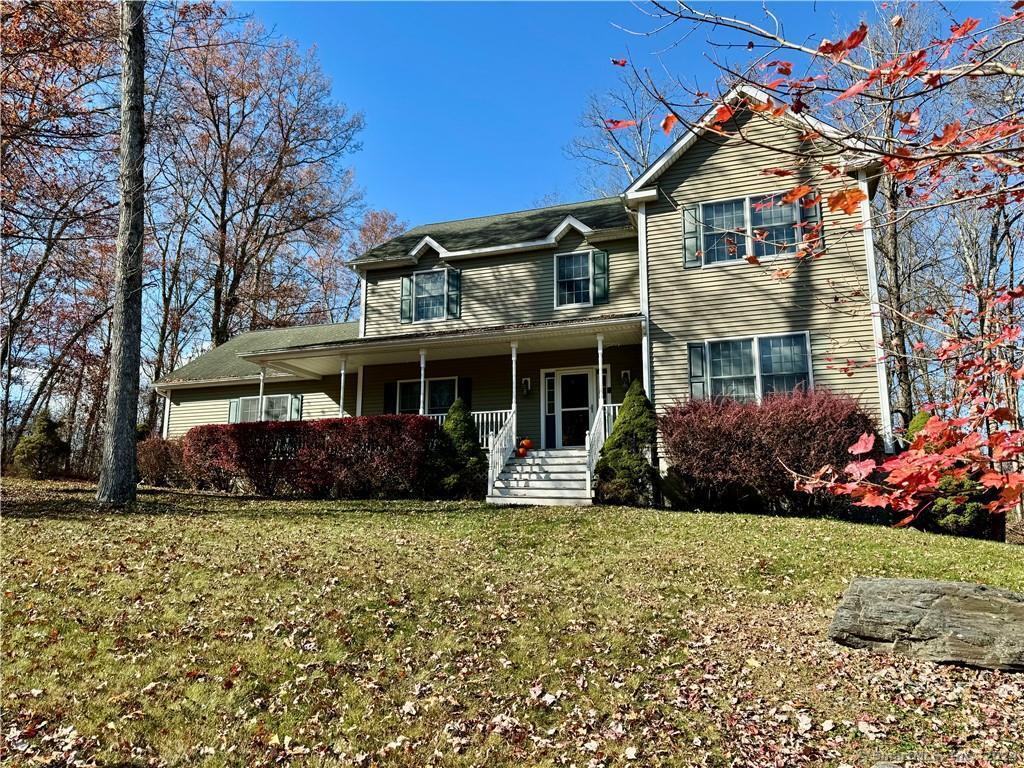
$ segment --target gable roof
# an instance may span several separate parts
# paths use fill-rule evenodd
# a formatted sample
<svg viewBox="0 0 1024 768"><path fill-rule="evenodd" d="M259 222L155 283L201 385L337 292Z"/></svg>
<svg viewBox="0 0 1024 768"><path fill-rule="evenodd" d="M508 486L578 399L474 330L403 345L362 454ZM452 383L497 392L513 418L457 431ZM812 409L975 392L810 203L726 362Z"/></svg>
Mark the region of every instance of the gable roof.
<svg viewBox="0 0 1024 768"><path fill-rule="evenodd" d="M631 219L619 196L600 199L419 226L367 252L351 262L355 266L385 262L398 264L415 263L429 247L447 259L454 259L531 249L554 245L570 228L587 235L606 230L624 229L631 226Z"/></svg>
<svg viewBox="0 0 1024 768"><path fill-rule="evenodd" d="M721 99L715 102L694 125L669 146L623 193L627 202L649 199L649 194L643 190L659 177L708 130L719 107L723 105L734 105L743 100L765 103L772 98L768 93L752 85L744 83L733 88ZM872 147L847 136L837 128L807 114L797 114L788 109L781 119L801 131L812 130L831 140L841 144L853 153L871 153ZM862 163L854 161L847 164L850 170L861 167Z"/></svg>
<svg viewBox="0 0 1024 768"><path fill-rule="evenodd" d="M327 344L355 339L359 334L359 321L353 322L302 326L252 331L241 334L206 352L155 382L156 386L194 382L206 382L258 378L260 369L258 365L241 359L239 355L272 348L302 347L319 344Z"/></svg>

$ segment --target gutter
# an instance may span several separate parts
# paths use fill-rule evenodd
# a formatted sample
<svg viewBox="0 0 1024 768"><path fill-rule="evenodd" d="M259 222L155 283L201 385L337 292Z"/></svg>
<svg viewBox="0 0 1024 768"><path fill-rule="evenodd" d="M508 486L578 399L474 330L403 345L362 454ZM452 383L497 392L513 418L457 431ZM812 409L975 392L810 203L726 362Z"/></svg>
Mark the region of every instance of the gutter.
<svg viewBox="0 0 1024 768"><path fill-rule="evenodd" d="M494 330L479 330L447 335L396 337L379 339L367 338L343 342L337 342L306 347L270 349L238 355L240 358L251 362L268 361L283 357L311 357L322 356L324 352L350 351L354 352L400 350L405 347L412 349L443 346L468 341L497 341L518 339L526 335L541 337L555 335L563 335L568 331L579 329L584 331L605 328L613 328L641 323L643 319L641 314L575 324L555 323L539 327L525 327Z"/></svg>

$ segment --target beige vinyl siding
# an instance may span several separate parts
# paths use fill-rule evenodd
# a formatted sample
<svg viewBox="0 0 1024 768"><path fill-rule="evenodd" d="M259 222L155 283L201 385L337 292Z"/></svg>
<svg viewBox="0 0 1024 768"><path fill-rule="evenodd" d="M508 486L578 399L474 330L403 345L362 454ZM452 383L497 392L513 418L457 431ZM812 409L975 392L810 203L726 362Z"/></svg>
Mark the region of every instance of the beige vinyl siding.
<svg viewBox="0 0 1024 768"><path fill-rule="evenodd" d="M826 201L822 203L826 256L807 264L785 257L754 266L742 261L683 269L681 205L789 190L802 182L820 186L827 191L858 185L855 178L829 179L825 173L802 170L794 177L778 178L761 172L770 167L792 167L794 158L783 150L799 148L799 133L777 122L750 115L740 120L743 133L764 146L751 146L737 137L700 139L655 182L663 194L658 202L647 204L647 237L650 296L650 328L654 399L660 409L689 397L687 343L717 338L805 331L810 332L814 385L853 394L877 414L880 405L874 360L879 353L874 342L868 295L866 255L859 214L830 213ZM774 279L771 273L780 268L796 270L788 279ZM850 375L839 369L853 363Z"/></svg>
<svg viewBox="0 0 1024 768"><path fill-rule="evenodd" d="M541 371L556 368L597 367L596 347L584 349L520 354L517 359L518 399L518 436L540 441L541 436ZM472 380L472 411L503 410L511 407L511 355L489 357L427 361L425 373L427 378L468 377ZM383 412L385 383L419 378L419 362L364 367L363 415L376 415ZM639 345L607 346L604 351L605 365L611 367L612 402L620 403L625 394L621 379L621 371L630 370L633 378L641 378L641 357ZM521 384L523 378L531 379L531 389L528 395L522 395Z"/></svg>
<svg viewBox="0 0 1024 768"><path fill-rule="evenodd" d="M181 436L194 426L205 424L228 424L230 402L233 398L259 396L259 382L245 384L172 390L168 436L172 438ZM338 416L339 375L318 380L266 383L264 391L265 395L284 394L303 394L302 419L332 418ZM358 384L358 377L353 370L346 373L346 412L355 415Z"/></svg>
<svg viewBox="0 0 1024 768"><path fill-rule="evenodd" d="M439 330L452 330L512 323L549 321L615 313L638 312L640 307L639 264L636 238L590 245L577 233L569 232L555 248L496 257L476 258L451 262L451 266L461 271L461 318L413 323L402 323L400 318L401 276L441 266L436 253L425 254L416 267L367 272L366 323L365 336L371 336ZM609 302L591 307L554 308L554 254L585 250L606 250L609 254Z"/></svg>

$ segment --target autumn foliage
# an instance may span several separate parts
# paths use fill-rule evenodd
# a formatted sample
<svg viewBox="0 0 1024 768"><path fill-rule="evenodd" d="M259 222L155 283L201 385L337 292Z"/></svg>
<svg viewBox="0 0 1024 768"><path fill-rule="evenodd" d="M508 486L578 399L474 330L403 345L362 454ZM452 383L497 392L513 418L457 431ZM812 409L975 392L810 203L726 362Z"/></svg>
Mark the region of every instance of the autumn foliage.
<svg viewBox="0 0 1024 768"><path fill-rule="evenodd" d="M843 459L848 445L864 432L874 433L875 421L853 398L819 389L769 397L761 404L729 400L695 400L670 408L658 419L664 452L669 462L670 487L679 495L679 504L730 511L812 513L827 511L835 506L826 492L813 496L795 491L790 470L814 469Z"/></svg>
<svg viewBox="0 0 1024 768"><path fill-rule="evenodd" d="M857 506L887 508L895 514L897 526L918 525L924 528L937 504L948 509L950 487L976 486L981 493L961 494L963 505L984 496L985 507L992 516L1003 516L1018 508L1024 495L1024 474L1021 470L1024 440L1017 399L1024 376L1022 330L1007 307L1024 297L1024 285L974 297L978 307L959 306L934 320L944 326L943 339L934 350L919 349L919 354L931 354L940 364L948 366L956 386L949 400L926 404L930 417L914 435L906 449L883 461L872 455L876 447L873 435L865 434L848 446L849 459L824 465L814 474L799 481L800 488L816 493L823 490L852 499Z"/></svg>
<svg viewBox="0 0 1024 768"><path fill-rule="evenodd" d="M350 418L284 422L262 422L225 425L205 425L192 428L182 440L185 471L192 485L223 490L247 489L264 496L287 494L325 498L434 498L441 495L441 477L451 462L451 444L433 419L419 416L387 415Z"/></svg>

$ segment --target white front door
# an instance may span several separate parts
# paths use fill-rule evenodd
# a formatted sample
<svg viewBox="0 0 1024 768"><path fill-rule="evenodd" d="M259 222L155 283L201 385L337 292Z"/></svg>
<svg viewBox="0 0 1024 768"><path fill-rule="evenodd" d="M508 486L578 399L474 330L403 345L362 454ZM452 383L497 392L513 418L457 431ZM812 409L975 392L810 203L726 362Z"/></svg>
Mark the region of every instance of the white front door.
<svg viewBox="0 0 1024 768"><path fill-rule="evenodd" d="M581 369L570 371L556 371L555 388L555 408L556 444L557 448L583 447L593 416L593 410L595 406L595 371L591 369Z"/></svg>

